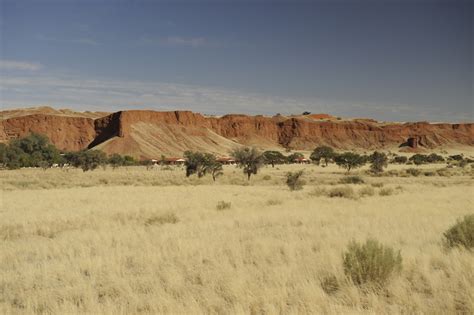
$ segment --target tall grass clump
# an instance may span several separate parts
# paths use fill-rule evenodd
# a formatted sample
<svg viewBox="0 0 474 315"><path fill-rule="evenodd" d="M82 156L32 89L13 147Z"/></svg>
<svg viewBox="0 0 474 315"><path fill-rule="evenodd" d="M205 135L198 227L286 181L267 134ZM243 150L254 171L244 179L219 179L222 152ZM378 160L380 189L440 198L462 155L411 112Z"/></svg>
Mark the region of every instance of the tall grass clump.
<svg viewBox="0 0 474 315"><path fill-rule="evenodd" d="M446 247L464 247L467 249L472 250L474 247L474 214L466 215L462 220L458 220L457 223L452 226L444 233L445 243Z"/></svg>
<svg viewBox="0 0 474 315"><path fill-rule="evenodd" d="M293 172L288 172L286 175L286 183L290 189L292 191L296 190L300 190L303 188L304 182L301 178L301 177L303 174L303 170L299 170L301 171Z"/></svg>
<svg viewBox="0 0 474 315"><path fill-rule="evenodd" d="M355 198L354 191L350 186L345 186L343 187L337 187L333 188L328 192L328 196L332 198Z"/></svg>
<svg viewBox="0 0 474 315"><path fill-rule="evenodd" d="M353 283L359 286L366 284L384 285L393 273L401 271L402 265L402 258L400 252L396 252L393 248L382 245L376 240L372 239L368 239L364 245L353 241L348 245L347 251L343 253L343 266L345 275L352 280Z"/></svg>
<svg viewBox="0 0 474 315"><path fill-rule="evenodd" d="M153 215L145 220L144 224L147 226L156 225L171 224L175 224L179 222L179 218L173 213L164 213L166 214L157 215Z"/></svg>
<svg viewBox="0 0 474 315"><path fill-rule="evenodd" d="M412 168L410 168L405 170L406 173L412 176L417 177L420 175L421 175L422 171L418 169Z"/></svg>
<svg viewBox="0 0 474 315"><path fill-rule="evenodd" d="M346 176L340 179L340 183L345 184L362 184L366 182L359 176Z"/></svg>
<svg viewBox="0 0 474 315"><path fill-rule="evenodd" d="M373 196L375 193L375 191L373 187L369 186L365 186L359 190L359 194L361 197L368 196Z"/></svg>
<svg viewBox="0 0 474 315"><path fill-rule="evenodd" d="M230 209L231 207L231 202L221 201L219 201L216 206L216 210L220 211L223 210Z"/></svg>

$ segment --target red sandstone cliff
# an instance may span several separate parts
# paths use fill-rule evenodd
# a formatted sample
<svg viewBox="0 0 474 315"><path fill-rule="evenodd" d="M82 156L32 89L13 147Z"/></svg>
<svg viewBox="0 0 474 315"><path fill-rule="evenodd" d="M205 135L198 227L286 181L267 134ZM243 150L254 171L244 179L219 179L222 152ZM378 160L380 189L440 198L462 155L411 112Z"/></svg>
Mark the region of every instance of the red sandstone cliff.
<svg viewBox="0 0 474 315"><path fill-rule="evenodd" d="M24 136L31 132L43 133L49 137L54 144L63 150L76 150L97 147L109 153L115 152L125 154L131 154L142 158L159 156L160 153L177 155L188 149L193 150L203 150L224 154L234 147L240 145L253 145L263 148L278 148L287 147L299 150L312 150L316 145L325 144L341 149L378 149L399 147L411 138L410 143L428 149L444 146L474 146L474 123L458 124L431 124L427 123L381 124L371 120L346 121L313 119L309 117L288 117L278 116L272 117L237 115L228 115L221 117L208 117L188 111L161 112L132 110L114 113L100 118L71 117L43 114L37 114L10 118L1 120L0 141L6 141L10 139Z"/></svg>

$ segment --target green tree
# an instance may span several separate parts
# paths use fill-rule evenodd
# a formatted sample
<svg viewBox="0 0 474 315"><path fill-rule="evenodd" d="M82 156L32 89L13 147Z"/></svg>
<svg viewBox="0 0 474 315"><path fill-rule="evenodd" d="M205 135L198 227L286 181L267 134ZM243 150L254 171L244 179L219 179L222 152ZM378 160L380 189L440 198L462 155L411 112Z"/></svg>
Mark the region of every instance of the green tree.
<svg viewBox="0 0 474 315"><path fill-rule="evenodd" d="M406 164L408 160L409 159L405 156L395 156L391 162L391 163L398 164Z"/></svg>
<svg viewBox="0 0 474 315"><path fill-rule="evenodd" d="M379 173L383 172L383 169L387 167L388 163L388 158L385 153L376 151L369 157L370 164L371 163L370 167L371 171L375 173Z"/></svg>
<svg viewBox="0 0 474 315"><path fill-rule="evenodd" d="M85 172L91 170L95 170L97 167L105 165L107 161L107 157L105 153L99 150L85 150L77 153L69 153L68 158L71 164L75 167L81 168Z"/></svg>
<svg viewBox="0 0 474 315"><path fill-rule="evenodd" d="M238 148L234 150L230 155L235 158L238 162L238 166L243 169L244 174L246 174L249 181L252 174L257 174L258 170L263 164L263 157L261 153L257 149L253 147L244 147L242 148Z"/></svg>
<svg viewBox="0 0 474 315"><path fill-rule="evenodd" d="M132 166L137 164L137 162L134 157L127 155L126 154L123 158L123 165L126 166Z"/></svg>
<svg viewBox="0 0 474 315"><path fill-rule="evenodd" d="M345 168L349 173L351 169L354 169L362 166L366 163L366 159L362 156L356 153L349 152L345 152L345 153L337 155L334 159L336 164L340 167Z"/></svg>
<svg viewBox="0 0 474 315"><path fill-rule="evenodd" d="M62 158L56 147L50 143L48 138L43 135L33 133L25 137L11 141L8 145L3 146L2 158L3 162L2 163L8 168L31 167L42 167L45 169L56 163L60 163Z"/></svg>
<svg viewBox="0 0 474 315"><path fill-rule="evenodd" d="M322 161L324 161L326 167L328 165L329 161L330 161L334 158L335 154L334 149L328 146L317 146L311 154L310 157L311 160L319 165L322 159Z"/></svg>
<svg viewBox="0 0 474 315"><path fill-rule="evenodd" d="M185 164L186 170L186 177L196 174L200 178L208 173L212 173L212 169L215 168L215 174L219 173L218 172L217 167L217 163L215 156L211 154L198 152L187 151L183 154L186 160ZM212 179L215 179L214 175Z"/></svg>
<svg viewBox="0 0 474 315"><path fill-rule="evenodd" d="M214 182L215 180L216 182L216 178L223 175L223 167L221 163L215 160L208 166L209 173L210 172Z"/></svg>
<svg viewBox="0 0 474 315"><path fill-rule="evenodd" d="M412 156L408 159L411 161L416 165L428 164L428 159L427 155L420 154L416 154Z"/></svg>
<svg viewBox="0 0 474 315"><path fill-rule="evenodd" d="M296 152L294 153L293 153L288 156L287 155L287 160L289 163L293 163L295 160L304 158L304 155L302 153Z"/></svg>
<svg viewBox="0 0 474 315"><path fill-rule="evenodd" d="M427 156L427 161L430 163L434 163L445 162L445 160L442 156L435 153L433 153Z"/></svg>
<svg viewBox="0 0 474 315"><path fill-rule="evenodd" d="M114 170L115 169L120 166L124 165L124 160L120 154L114 153L108 159L108 164L110 164Z"/></svg>
<svg viewBox="0 0 474 315"><path fill-rule="evenodd" d="M277 151L264 151L263 154L264 162L267 164L271 164L273 168L275 165L276 164L281 164L285 163L286 159L286 158L281 152Z"/></svg>

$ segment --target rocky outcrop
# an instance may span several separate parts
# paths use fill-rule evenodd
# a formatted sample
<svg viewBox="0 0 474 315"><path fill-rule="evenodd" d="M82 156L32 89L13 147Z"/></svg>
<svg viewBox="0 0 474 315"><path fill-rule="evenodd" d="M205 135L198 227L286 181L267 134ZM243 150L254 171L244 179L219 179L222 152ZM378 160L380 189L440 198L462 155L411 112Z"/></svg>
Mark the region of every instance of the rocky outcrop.
<svg viewBox="0 0 474 315"><path fill-rule="evenodd" d="M213 152L218 152L220 147L223 154L227 152L232 143L257 146L261 148L291 148L297 150L310 150L321 144L328 145L340 149L374 149L393 148L405 144L415 149L419 147L430 149L441 146L461 145L474 146L474 123L458 124L431 124L426 122L398 124L380 123L370 120L324 120L303 116L286 117L280 116L268 117L262 116L228 115L221 117L208 117L188 111L162 112L139 110L117 112L94 120L90 118L39 114L17 117L1 120L0 140L3 141L24 136L32 132L42 133L48 136L54 144L63 150L76 150L98 146L103 150L119 151L140 149L142 158L152 154L147 152L171 152L164 147L176 144L175 151L177 155L186 149L202 149L209 144ZM146 145L147 149L141 150L140 145ZM106 146L113 139L114 143Z"/></svg>
<svg viewBox="0 0 474 315"><path fill-rule="evenodd" d="M94 120L90 118L78 117L71 117L40 114L17 117L1 120L0 141L5 142L14 139L24 137L31 133L38 133L46 135L60 150L80 150L85 148L95 139L96 135L94 127Z"/></svg>

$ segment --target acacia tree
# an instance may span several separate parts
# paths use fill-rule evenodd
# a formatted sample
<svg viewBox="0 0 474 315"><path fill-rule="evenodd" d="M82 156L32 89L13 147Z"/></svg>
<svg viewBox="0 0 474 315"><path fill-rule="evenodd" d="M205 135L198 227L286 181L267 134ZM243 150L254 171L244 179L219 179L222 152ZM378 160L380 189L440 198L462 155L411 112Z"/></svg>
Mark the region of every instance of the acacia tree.
<svg viewBox="0 0 474 315"><path fill-rule="evenodd" d="M107 156L103 151L97 150L85 150L80 152L68 153L66 156L66 158L71 165L75 167L80 167L85 172L91 170L95 170L97 167L106 165L107 160Z"/></svg>
<svg viewBox="0 0 474 315"><path fill-rule="evenodd" d="M112 167L114 169L115 169L120 166L124 165L124 160L120 154L114 153L109 157L108 162Z"/></svg>
<svg viewBox="0 0 474 315"><path fill-rule="evenodd" d="M215 181L217 180L215 179L219 176L223 175L223 167L221 163L215 160L215 157L213 162L208 166L208 171L210 172L214 182Z"/></svg>
<svg viewBox="0 0 474 315"><path fill-rule="evenodd" d="M253 147L244 147L242 148L238 148L234 150L230 155L235 158L238 162L238 166L243 169L244 174L246 174L249 181L252 174L257 174L258 170L263 164L263 157L261 153L257 149Z"/></svg>
<svg viewBox="0 0 474 315"><path fill-rule="evenodd" d="M337 155L334 159L337 165L347 170L348 173L352 169L354 169L363 166L366 162L366 158L356 153L349 152L345 152L345 153Z"/></svg>
<svg viewBox="0 0 474 315"><path fill-rule="evenodd" d="M304 158L304 155L302 153L296 152L294 153L293 153L288 156L287 157L287 161L290 163L294 162L296 160Z"/></svg>
<svg viewBox="0 0 474 315"><path fill-rule="evenodd" d="M215 180L217 176L221 175L222 171L222 166L217 161L215 156L209 153L194 152L190 151L185 151L184 156L186 159L185 165L186 169L186 177L196 174L200 178L209 173L213 176L213 180Z"/></svg>
<svg viewBox="0 0 474 315"><path fill-rule="evenodd" d="M280 152L276 151L265 151L263 154L264 163L271 164L273 168L275 165L276 164L281 164L285 162L286 161L286 157Z"/></svg>
<svg viewBox="0 0 474 315"><path fill-rule="evenodd" d="M371 163L370 167L371 171L375 173L379 173L383 172L383 169L387 167L388 163L388 159L385 153L384 153L376 151L368 158Z"/></svg>
<svg viewBox="0 0 474 315"><path fill-rule="evenodd" d="M322 159L324 161L325 165L326 166L327 166L330 160L334 158L335 154L334 149L328 146L319 146L314 149L310 156L310 159L314 162L319 165Z"/></svg>

